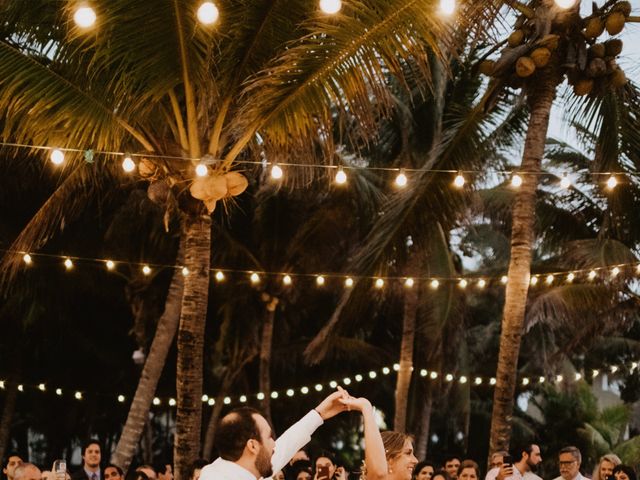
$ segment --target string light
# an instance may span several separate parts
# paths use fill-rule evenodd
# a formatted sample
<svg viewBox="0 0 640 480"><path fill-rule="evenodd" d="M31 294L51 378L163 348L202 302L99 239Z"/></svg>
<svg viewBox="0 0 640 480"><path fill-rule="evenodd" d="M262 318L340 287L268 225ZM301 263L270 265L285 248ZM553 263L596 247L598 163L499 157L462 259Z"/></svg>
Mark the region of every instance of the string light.
<svg viewBox="0 0 640 480"><path fill-rule="evenodd" d="M246 403L247 399L246 395L242 395L239 397L239 401L242 403Z"/></svg>
<svg viewBox="0 0 640 480"><path fill-rule="evenodd" d="M545 280L547 284L548 285L552 284L554 280L554 276L552 275L547 275L546 279Z"/></svg>
<svg viewBox="0 0 640 480"><path fill-rule="evenodd" d="M260 277L257 273L253 272L250 276L250 280L253 285L258 284L260 281Z"/></svg>
<svg viewBox="0 0 640 480"><path fill-rule="evenodd" d="M406 174L405 174L403 169L402 169L395 179L395 185L400 188L404 188L407 185L408 181Z"/></svg>
<svg viewBox="0 0 640 480"><path fill-rule="evenodd" d="M283 283L285 286L289 286L292 284L292 280L290 274L289 276L288 274L283 277Z"/></svg>
<svg viewBox="0 0 640 480"><path fill-rule="evenodd" d="M533 276L530 280L530 284L533 286L537 285L538 281L538 277L537 276Z"/></svg>
<svg viewBox="0 0 640 480"><path fill-rule="evenodd" d="M125 396L123 395L118 395L118 402L123 403L125 400Z"/></svg>
<svg viewBox="0 0 640 480"><path fill-rule="evenodd" d="M613 190L618 184L618 182L617 178L613 175L611 175L607 181L606 185L609 190Z"/></svg>
<svg viewBox="0 0 640 480"><path fill-rule="evenodd" d="M225 276L223 272L222 271L218 271L215 273L215 277L216 281L221 282L225 280Z"/></svg>
<svg viewBox="0 0 640 480"><path fill-rule="evenodd" d="M168 404L169 402L169 405L173 407L176 406L177 403L175 399L174 398L170 398Z"/></svg>
<svg viewBox="0 0 640 480"><path fill-rule="evenodd" d="M162 403L161 402L160 398L156 397L153 400L153 405L158 406Z"/></svg>
<svg viewBox="0 0 640 480"><path fill-rule="evenodd" d="M63 392L61 388L56 388L55 392L57 396L62 396Z"/></svg>
<svg viewBox="0 0 640 480"><path fill-rule="evenodd" d="M75 391L74 398L78 400L82 400L83 397L81 392L77 391L76 393Z"/></svg>
<svg viewBox="0 0 640 480"><path fill-rule="evenodd" d="M324 286L325 282L325 278L322 276L320 275L316 277L316 284L319 286Z"/></svg>
<svg viewBox="0 0 640 480"><path fill-rule="evenodd" d="M271 392L270 396L272 399L276 399L280 396L279 395L277 391L272 391L274 392Z"/></svg>
<svg viewBox="0 0 640 480"><path fill-rule="evenodd" d="M208 174L208 169L206 165L202 163L200 163L196 166L195 171L197 176L200 177L206 177Z"/></svg>
<svg viewBox="0 0 640 480"><path fill-rule="evenodd" d="M30 254L27 253L23 255L23 260L26 265L31 265L32 263L32 258Z"/></svg>
<svg viewBox="0 0 640 480"><path fill-rule="evenodd" d="M440 11L442 14L447 16L451 15L455 12L456 6L456 1L454 0L440 0Z"/></svg>
<svg viewBox="0 0 640 480"><path fill-rule="evenodd" d="M466 181L462 173L458 173L455 178L453 183L455 187L460 188L462 188L465 184Z"/></svg>
<svg viewBox="0 0 640 480"><path fill-rule="evenodd" d="M342 8L342 4L341 0L320 0L320 8L324 13L331 14L335 14L339 12Z"/></svg>
<svg viewBox="0 0 640 480"><path fill-rule="evenodd" d="M529 378L526 377L522 379L522 385L526 386L528 385L530 381Z"/></svg>
<svg viewBox="0 0 640 480"><path fill-rule="evenodd" d="M305 395L309 393L309 388L305 386L302 386L300 390L303 395Z"/></svg>
<svg viewBox="0 0 640 480"><path fill-rule="evenodd" d="M600 372L598 371L600 370L595 369L593 370L592 371L592 377L594 378L598 376Z"/></svg>
<svg viewBox="0 0 640 480"><path fill-rule="evenodd" d="M44 383L40 383L38 386L38 389L43 392L46 391L46 387Z"/></svg>
<svg viewBox="0 0 640 480"><path fill-rule="evenodd" d="M414 282L415 283L413 278L407 278L404 283L404 286L408 288L412 288L414 286Z"/></svg>
<svg viewBox="0 0 640 480"><path fill-rule="evenodd" d="M357 382L361 382L363 380L363 376L360 374L356 374L358 375L354 375L356 376L354 377Z"/></svg>
<svg viewBox="0 0 640 480"><path fill-rule="evenodd" d="M568 283L572 283L575 278L575 274L572 273L572 272L567 275L567 281Z"/></svg>
<svg viewBox="0 0 640 480"><path fill-rule="evenodd" d="M556 382L559 383L563 382L564 378L562 375L557 375L556 378Z"/></svg>
<svg viewBox="0 0 640 480"><path fill-rule="evenodd" d="M511 180L511 186L515 188L519 188L523 183L523 178L518 174L514 174Z"/></svg>
<svg viewBox="0 0 640 480"><path fill-rule="evenodd" d="M197 17L200 22L205 25L210 25L215 24L219 17L219 10L213 2L208 1L201 4L197 11Z"/></svg>
<svg viewBox="0 0 640 480"><path fill-rule="evenodd" d="M64 261L64 265L67 270L71 270L73 267L73 263L71 259L68 258Z"/></svg>
<svg viewBox="0 0 640 480"><path fill-rule="evenodd" d="M435 290L436 289L438 289L440 282L436 279L435 279L430 282L430 287Z"/></svg>
<svg viewBox="0 0 640 480"><path fill-rule="evenodd" d="M506 284L508 282L508 278L507 275L503 275L500 280L502 284Z"/></svg>
<svg viewBox="0 0 640 480"><path fill-rule="evenodd" d="M494 385L498 382L496 382L496 378L491 377L489 381L490 385Z"/></svg>
<svg viewBox="0 0 640 480"><path fill-rule="evenodd" d="M18 390L18 391L23 392L24 392L24 386L21 384L17 386Z"/></svg>
<svg viewBox="0 0 640 480"><path fill-rule="evenodd" d="M569 177L565 174L561 179L560 183L560 187L563 189L567 189L570 188L571 184L571 181Z"/></svg>
<svg viewBox="0 0 640 480"><path fill-rule="evenodd" d="M144 265L142 268L142 273L146 276L150 275L152 271L152 270L148 265Z"/></svg>
<svg viewBox="0 0 640 480"><path fill-rule="evenodd" d="M458 284L461 289L465 289L466 288L468 284L467 280L463 279L461 279Z"/></svg>
<svg viewBox="0 0 640 480"><path fill-rule="evenodd" d="M64 152L62 150L58 149L54 149L51 151L50 158L51 162L55 165L59 166L60 165L64 162L65 156Z"/></svg>
<svg viewBox="0 0 640 480"><path fill-rule="evenodd" d="M541 384L545 383L546 379L544 376L540 376L539 379L539 383Z"/></svg>
<svg viewBox="0 0 640 480"><path fill-rule="evenodd" d="M486 280L482 279L480 279L477 284L478 288L482 289L486 287Z"/></svg>
<svg viewBox="0 0 640 480"><path fill-rule="evenodd" d="M181 270L182 275L185 277L189 275L190 273L189 269L187 267L183 267Z"/></svg>
<svg viewBox="0 0 640 480"><path fill-rule="evenodd" d="M576 373L575 376L575 380L578 381L582 379L582 375L580 373Z"/></svg>
<svg viewBox="0 0 640 480"><path fill-rule="evenodd" d="M448 382L451 382L452 381L454 377L453 375L449 373L445 376L445 380Z"/></svg>
<svg viewBox="0 0 640 480"><path fill-rule="evenodd" d="M391 370L387 367L385 367L382 369L382 373L385 375L388 375L389 374Z"/></svg>
<svg viewBox="0 0 640 480"><path fill-rule="evenodd" d="M336 184L341 185L342 185L346 184L347 180L347 176L344 170L340 167L337 172L335 176L335 180Z"/></svg>
<svg viewBox="0 0 640 480"><path fill-rule="evenodd" d="M461 376L459 380L459 383L462 384L466 384L468 380L469 379L465 376Z"/></svg>
<svg viewBox="0 0 640 480"><path fill-rule="evenodd" d="M351 383L351 379L349 377L345 377L343 380L343 384L346 385L350 385Z"/></svg>
<svg viewBox="0 0 640 480"><path fill-rule="evenodd" d="M352 278L348 277L345 280L345 285L348 289L349 288L353 287L354 282Z"/></svg>
<svg viewBox="0 0 640 480"><path fill-rule="evenodd" d="M438 378L438 373L434 371L431 371L429 377L433 380L434 380Z"/></svg>
<svg viewBox="0 0 640 480"><path fill-rule="evenodd" d="M125 156L125 157L122 163L122 167L125 172L130 173L134 171L136 167L136 165L131 156Z"/></svg>
<svg viewBox="0 0 640 480"><path fill-rule="evenodd" d="M381 278L377 278L375 282L375 287L379 289L383 288L384 284L384 280Z"/></svg>
<svg viewBox="0 0 640 480"><path fill-rule="evenodd" d="M95 23L97 18L94 10L90 7L86 6L82 6L75 11L73 18L76 25L82 28L88 28L92 27Z"/></svg>
<svg viewBox="0 0 640 480"><path fill-rule="evenodd" d="M375 379L377 377L377 373L374 371L370 371L368 375L370 379Z"/></svg>
<svg viewBox="0 0 640 480"><path fill-rule="evenodd" d="M481 377L476 377L474 381L475 384L477 385L481 385L483 381Z"/></svg>
<svg viewBox="0 0 640 480"><path fill-rule="evenodd" d="M279 180L283 178L283 172L282 168L278 165L274 164L271 169L271 178L275 180Z"/></svg>
<svg viewBox="0 0 640 480"><path fill-rule="evenodd" d="M597 274L594 270L591 270L588 275L588 279L590 280L594 280Z"/></svg>
<svg viewBox="0 0 640 480"><path fill-rule="evenodd" d="M620 268L618 267L614 267L611 272L611 276L613 277L617 277L618 276L620 272Z"/></svg>

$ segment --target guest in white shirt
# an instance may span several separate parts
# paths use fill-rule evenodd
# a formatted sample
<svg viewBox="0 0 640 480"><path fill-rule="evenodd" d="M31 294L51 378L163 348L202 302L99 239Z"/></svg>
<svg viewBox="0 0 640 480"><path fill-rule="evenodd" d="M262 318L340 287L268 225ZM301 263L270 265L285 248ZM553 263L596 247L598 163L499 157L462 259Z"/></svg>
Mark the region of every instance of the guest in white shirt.
<svg viewBox="0 0 640 480"><path fill-rule="evenodd" d="M291 427L276 440L271 427L267 421L257 410L247 407L237 408L222 418L216 430L215 445L221 457L202 469L200 480L253 480L271 477L273 473L282 469L286 464L303 446L309 442L313 433L323 422L348 408L343 401L349 394L341 388L336 392L331 394L299 421Z"/></svg>
<svg viewBox="0 0 640 480"><path fill-rule="evenodd" d="M579 471L581 463L581 453L577 447L573 446L568 446L560 450L559 455L559 464L560 476L553 480L587 480Z"/></svg>
<svg viewBox="0 0 640 480"><path fill-rule="evenodd" d="M488 472L485 480L543 480L534 473L537 469L542 460L540 449L537 444L530 443L521 447L517 447L513 451L515 455L511 457L507 455L503 455L500 467L493 469ZM504 459L508 459L509 463Z"/></svg>

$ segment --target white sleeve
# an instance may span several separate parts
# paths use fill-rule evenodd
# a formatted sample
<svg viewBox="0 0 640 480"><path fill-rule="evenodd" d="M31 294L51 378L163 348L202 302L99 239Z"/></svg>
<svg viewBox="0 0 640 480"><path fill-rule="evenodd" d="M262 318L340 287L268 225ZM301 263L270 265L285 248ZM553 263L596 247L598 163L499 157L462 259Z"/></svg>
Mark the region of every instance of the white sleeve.
<svg viewBox="0 0 640 480"><path fill-rule="evenodd" d="M316 410L311 410L310 412L284 432L284 433L276 439L274 455L272 457L272 463L273 473L277 472L283 468L295 454L299 450L311 440L311 436L315 431L319 427L323 424L323 420Z"/></svg>

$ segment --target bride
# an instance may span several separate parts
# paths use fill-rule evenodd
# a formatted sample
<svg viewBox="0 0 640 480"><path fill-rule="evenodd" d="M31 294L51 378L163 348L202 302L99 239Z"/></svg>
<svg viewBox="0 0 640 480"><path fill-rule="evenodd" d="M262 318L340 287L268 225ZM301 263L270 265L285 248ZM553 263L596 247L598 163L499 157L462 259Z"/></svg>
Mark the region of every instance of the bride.
<svg viewBox="0 0 640 480"><path fill-rule="evenodd" d="M362 413L364 424L365 456L365 465L362 480L411 480L413 471L418 461L414 454L411 436L399 432L391 431L380 432L376 423L372 405L367 399L348 396L342 400L348 410L354 410Z"/></svg>

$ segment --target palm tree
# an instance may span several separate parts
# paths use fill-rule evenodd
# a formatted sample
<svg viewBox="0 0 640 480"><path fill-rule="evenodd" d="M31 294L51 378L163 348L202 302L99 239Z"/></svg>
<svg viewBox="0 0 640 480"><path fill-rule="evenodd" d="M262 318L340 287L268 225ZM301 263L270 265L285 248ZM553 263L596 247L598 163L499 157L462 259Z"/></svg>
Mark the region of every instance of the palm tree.
<svg viewBox="0 0 640 480"><path fill-rule="evenodd" d="M5 141L106 151L128 151L142 155L138 172L150 181L153 195L162 200L169 215L179 209L184 216L185 264L190 273L185 279L178 336L178 404L175 459L178 480L186 476L190 462L198 455L202 384L202 334L205 326L211 243L211 213L217 200L241 192L241 183L213 194L208 189L240 161L264 156L273 162L293 152L312 162L328 159L334 147L326 135L334 121L328 110L334 105L341 111L358 112L363 131L371 131L382 105L388 104L389 96L379 81L384 71L402 76L402 58L422 58L422 44L437 51L448 34L432 7L421 1L378 1L345 5L336 20L319 13L316 4L301 0L294 2L220 2L220 26L208 27L196 23L196 2L181 0L152 5L144 0L124 0L94 5L98 20L92 32L73 25L70 20L74 12L54 1L42 0L35 3L5 2L2 7L3 33L0 45L0 113ZM81 207L69 208L70 196L80 189L89 191L111 165L112 158L99 157L96 164L86 163L84 158L70 159L70 171L57 191L15 241L14 248L32 251L62 225L62 210L67 223ZM202 161L208 168L209 180L193 184L193 165ZM15 258L5 258L5 274L13 274L20 266ZM175 156L189 160L172 161Z"/></svg>
<svg viewBox="0 0 640 480"><path fill-rule="evenodd" d="M576 95L591 95L584 104L592 116L600 108L595 105L606 104L606 98L617 97L628 110L632 105L628 98L634 88L628 85L624 75L613 59L621 52L609 42L609 65L596 54L604 45L596 46L596 39L606 27L611 34L619 33L631 14L628 2L607 2L583 20L579 13L580 2L568 10L561 9L548 0L527 5L517 2L507 2L521 13L514 32L509 38L509 45L496 63L484 62L483 67L493 78L484 101L488 109L506 84L523 88L530 114L522 161L519 167L525 181L516 194L512 212L511 249L502 325L502 330L494 396L490 444L490 451L506 450L509 443L518 357L523 329L531 269L532 250L535 238L533 230L536 195L552 104L556 99L556 90L567 75L574 87ZM628 135L629 140L638 146L637 135L628 128L611 129L600 128L602 156L607 158L610 166L618 163L617 155L620 138ZM606 117L606 110L600 109L600 114Z"/></svg>

